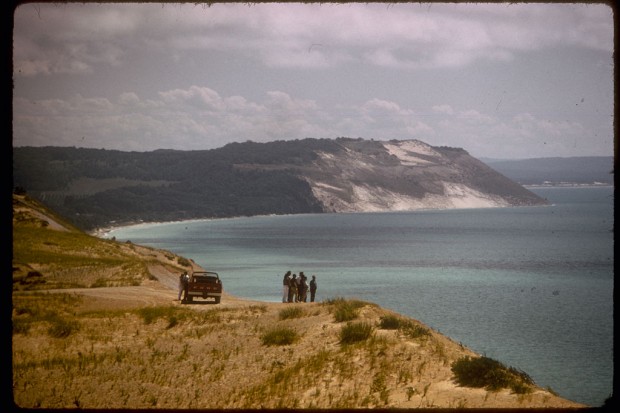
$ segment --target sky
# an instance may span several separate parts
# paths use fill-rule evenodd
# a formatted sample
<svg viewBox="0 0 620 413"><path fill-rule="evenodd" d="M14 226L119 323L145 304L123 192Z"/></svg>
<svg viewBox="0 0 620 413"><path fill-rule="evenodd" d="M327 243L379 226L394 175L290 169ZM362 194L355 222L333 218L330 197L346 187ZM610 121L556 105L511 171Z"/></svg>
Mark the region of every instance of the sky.
<svg viewBox="0 0 620 413"><path fill-rule="evenodd" d="M197 150L218 148L232 142L348 137L381 140L418 139L431 145L461 147L475 157L503 159L613 155L614 89L614 36L613 9L604 3L236 3L70 3L24 3L15 8L13 38L13 146L68 146L141 152L162 149Z"/></svg>

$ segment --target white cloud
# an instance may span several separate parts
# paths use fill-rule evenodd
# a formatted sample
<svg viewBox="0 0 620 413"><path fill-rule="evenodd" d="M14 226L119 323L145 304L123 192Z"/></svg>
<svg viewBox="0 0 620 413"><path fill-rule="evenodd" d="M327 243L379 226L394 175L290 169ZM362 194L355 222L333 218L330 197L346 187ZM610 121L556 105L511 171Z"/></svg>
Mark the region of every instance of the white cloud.
<svg viewBox="0 0 620 413"><path fill-rule="evenodd" d="M509 119L505 120L471 109L456 112L451 116L438 121L431 136L432 144L462 147L475 156L480 156L504 158L520 158L554 156L572 156L578 144L579 150L591 155L605 152L605 145L599 142L587 144L588 132L580 122L541 119L530 113L520 113Z"/></svg>
<svg viewBox="0 0 620 413"><path fill-rule="evenodd" d="M450 105L446 104L441 104L443 105L436 105L431 108L435 112L441 113L449 115L455 114L453 109Z"/></svg>
<svg viewBox="0 0 620 413"><path fill-rule="evenodd" d="M241 96L222 97L219 93L208 87L192 86L186 89L177 89L160 92L158 100L144 100L132 92L123 93L113 102L104 98L85 98L79 95L63 100L59 99L32 101L21 98L14 99L14 144L21 146L31 145L35 146L48 145L98 147L143 151L161 148L196 149L215 148L233 140L240 141L246 140L265 141L280 139L296 139L308 137L334 137L334 131L325 129L322 124L328 116L313 100L297 99L281 91L269 91L262 102L253 102Z"/></svg>
<svg viewBox="0 0 620 413"><path fill-rule="evenodd" d="M269 91L261 101L251 101L241 96L223 96L213 89L202 86L192 86L186 89L177 89L159 92L159 100L141 99L137 94L129 92L120 95L114 100L76 95L68 99L29 100L21 98L14 99L14 144L21 146L60 145L144 151L166 148L189 150L215 148L231 141L264 141L345 136L379 139L419 139L430 144L463 147L475 156L504 157L508 154L512 157L545 156L569 156L571 150L577 145L586 150L584 140L588 131L577 121L556 121L538 118L533 113L520 113L506 120L474 109L456 109L446 104L433 106L423 113L440 113L442 116L424 116L410 108L403 107L395 102L376 98L351 106L324 107L312 100L296 98L282 91ZM599 145L591 149L599 152L604 149Z"/></svg>
<svg viewBox="0 0 620 413"><path fill-rule="evenodd" d="M488 115L479 112L473 109L462 111L458 113L457 117L461 120L468 124L477 125L481 125L485 124L487 125L495 123L495 119Z"/></svg>
<svg viewBox="0 0 620 413"><path fill-rule="evenodd" d="M367 113L371 113L375 112L381 114L381 113L386 114L392 113L397 114L403 114L403 111L397 103L380 99L375 98L366 102L363 106L363 110ZM408 113L406 110L404 114Z"/></svg>
<svg viewBox="0 0 620 413"><path fill-rule="evenodd" d="M308 111L313 111L319 108L314 100L295 99L291 98L289 94L279 91L271 91L267 93L268 99L267 106L274 111L280 112L288 115L291 114L302 115Z"/></svg>
<svg viewBox="0 0 620 413"><path fill-rule="evenodd" d="M231 141L347 136L379 139L416 138L434 145L460 146L479 156L526 153L532 147L535 154L569 154L585 136L598 136L595 144L581 146L581 153L603 153L612 146L613 32L611 9L605 5L559 4L418 4L273 4L217 3L211 6L187 4L24 4L17 9L13 42L15 80L14 143L20 145L69 145L134 150L151 150L161 148L198 149L218 147Z"/></svg>
<svg viewBox="0 0 620 413"><path fill-rule="evenodd" d="M192 86L187 90L177 89L159 93L165 103L171 104L188 105L193 106L199 110L208 110L219 111L223 110L225 106L223 100L217 92L209 88L204 87Z"/></svg>
<svg viewBox="0 0 620 413"><path fill-rule="evenodd" d="M427 139L436 135L434 128L423 122L419 121L411 121L405 128L406 133L404 136L411 138L417 138L429 140Z"/></svg>
<svg viewBox="0 0 620 413"><path fill-rule="evenodd" d="M247 5L235 3L203 7L199 5L115 4L70 4L60 5L26 4L19 7L15 14L15 74L20 75L93 72L98 64L119 65L133 52L143 48L183 50L234 50L260 59L265 66L322 68L331 67L348 61L366 62L380 66L410 68L458 67L468 65L478 59L508 60L521 51L570 45L606 51L613 51L613 22L610 8L605 5L557 4L397 4L387 7L382 4L292 4L276 3Z"/></svg>
<svg viewBox="0 0 620 413"><path fill-rule="evenodd" d="M140 100L137 94L132 92L126 92L128 93L123 93L119 96L118 101L119 104L123 105L134 106L139 104Z"/></svg>

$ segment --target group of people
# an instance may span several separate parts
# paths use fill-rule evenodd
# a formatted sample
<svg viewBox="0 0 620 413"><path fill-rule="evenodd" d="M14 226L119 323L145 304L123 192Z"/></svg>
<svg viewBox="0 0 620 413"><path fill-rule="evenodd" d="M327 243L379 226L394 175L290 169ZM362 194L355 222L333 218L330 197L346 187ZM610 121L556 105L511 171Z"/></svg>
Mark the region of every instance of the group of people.
<svg viewBox="0 0 620 413"><path fill-rule="evenodd" d="M307 302L307 297L308 289L310 292L310 302L314 302L317 288L318 287L315 274L308 284L307 278L303 272L300 272L298 278L297 274L292 274L291 271L287 271L284 276L283 281L283 292L282 301L283 303L302 302Z"/></svg>
<svg viewBox="0 0 620 413"><path fill-rule="evenodd" d="M317 285L316 275L313 275L309 283L307 282L307 278L303 272L299 272L299 276L290 272L292 271L287 271L283 280L283 292L282 303L302 302L307 302L307 293L310 292L310 302L314 302L318 284ZM187 301L189 279L190 279L189 275L186 270L179 276L179 284L178 299L180 302L183 297L183 301Z"/></svg>

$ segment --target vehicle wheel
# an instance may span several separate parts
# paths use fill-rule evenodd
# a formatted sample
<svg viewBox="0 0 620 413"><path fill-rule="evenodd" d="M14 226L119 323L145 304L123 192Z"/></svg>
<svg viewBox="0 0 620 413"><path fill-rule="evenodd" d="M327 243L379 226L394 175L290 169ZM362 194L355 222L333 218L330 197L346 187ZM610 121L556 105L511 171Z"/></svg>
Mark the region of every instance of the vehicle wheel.
<svg viewBox="0 0 620 413"><path fill-rule="evenodd" d="M190 296L187 298L187 302L191 303L193 302L193 298L194 297Z"/></svg>
<svg viewBox="0 0 620 413"><path fill-rule="evenodd" d="M215 297L215 304L219 304L220 303L221 297Z"/></svg>

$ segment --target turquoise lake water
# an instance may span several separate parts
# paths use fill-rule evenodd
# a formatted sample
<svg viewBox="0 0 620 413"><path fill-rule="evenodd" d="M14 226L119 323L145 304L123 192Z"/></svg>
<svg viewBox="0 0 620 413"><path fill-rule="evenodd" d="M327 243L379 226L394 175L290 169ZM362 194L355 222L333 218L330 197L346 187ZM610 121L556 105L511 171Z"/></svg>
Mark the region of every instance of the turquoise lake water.
<svg viewBox="0 0 620 413"><path fill-rule="evenodd" d="M581 187L577 188L534 188L530 189L552 202L551 206L386 213L323 214L253 217L139 225L111 230L106 236L169 250L192 259L205 268L220 273L227 292L237 296L274 302L281 301L281 280L285 271L316 275L318 282L317 301L338 297L354 297L372 302L419 320L477 352L524 371L539 385L550 388L562 397L599 407L612 392L613 370L614 207L612 187Z"/></svg>

